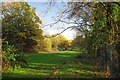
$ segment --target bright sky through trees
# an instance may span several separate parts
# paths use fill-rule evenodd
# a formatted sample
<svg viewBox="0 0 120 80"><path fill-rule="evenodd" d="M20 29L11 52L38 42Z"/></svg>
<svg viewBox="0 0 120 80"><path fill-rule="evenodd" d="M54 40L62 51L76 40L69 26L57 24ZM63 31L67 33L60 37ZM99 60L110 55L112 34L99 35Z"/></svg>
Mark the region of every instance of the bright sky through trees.
<svg viewBox="0 0 120 80"><path fill-rule="evenodd" d="M54 20L59 13L61 9L62 10L63 10L63 6L67 3L63 2L58 2L53 6L50 7L47 3L43 2L28 2L29 5L31 5L31 7L35 7L36 9L36 14L39 16L43 23L43 25L51 24L52 23L56 21ZM64 28L62 23L58 23L53 26L51 28L50 26L46 26L43 28L44 32L44 33L49 34L54 34L59 33L67 27L69 25L63 25L65 26ZM75 34L75 32L74 31L69 29L70 30L67 30L63 33L61 34L63 35L67 38L69 39L73 39Z"/></svg>

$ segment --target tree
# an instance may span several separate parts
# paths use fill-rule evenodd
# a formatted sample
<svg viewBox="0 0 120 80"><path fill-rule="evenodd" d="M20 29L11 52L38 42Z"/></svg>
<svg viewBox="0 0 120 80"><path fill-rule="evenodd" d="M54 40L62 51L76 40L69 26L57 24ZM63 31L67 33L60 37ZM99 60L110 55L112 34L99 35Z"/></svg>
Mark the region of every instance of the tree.
<svg viewBox="0 0 120 80"><path fill-rule="evenodd" d="M72 41L67 39L62 35L59 35L58 37L59 39L58 50L65 50L63 51L67 50L71 50Z"/></svg>
<svg viewBox="0 0 120 80"><path fill-rule="evenodd" d="M51 35L54 37L51 37L51 42L52 42L52 49L53 49L53 51L58 51L58 50L68 50L70 47L72 42L64 37L63 35L57 35L57 36L55 36L56 34ZM54 36L55 36L55 37Z"/></svg>
<svg viewBox="0 0 120 80"><path fill-rule="evenodd" d="M35 9L30 7L26 2L6 2L8 3L3 2L2 5L3 8L2 13L2 50L3 48L2 52L3 68L6 67L6 63L7 65L7 67L12 67L14 68L19 65L19 66L23 66L27 64L26 58L22 52L31 52L35 51L35 50L34 46L38 45L39 40L43 41L43 37L42 35L43 31L40 28L40 24L42 23L38 16L35 13Z"/></svg>
<svg viewBox="0 0 120 80"><path fill-rule="evenodd" d="M43 51L48 51L48 52L52 51L52 43L50 39L49 38L45 38L44 41L43 45L44 43L43 47Z"/></svg>
<svg viewBox="0 0 120 80"><path fill-rule="evenodd" d="M81 51L85 49L85 38L83 36L79 35L78 36L77 35L75 39L74 39L72 44L73 48L78 49L76 50Z"/></svg>
<svg viewBox="0 0 120 80"><path fill-rule="evenodd" d="M70 26L61 32L61 33L70 28L75 29L78 33L79 34L85 37L85 42L86 46L85 49L87 53L89 53L93 54L96 60L101 58L103 60L96 61L96 64L98 61L101 67L101 71L107 73L107 68L108 66L109 67L110 75L110 77L116 77L120 76L119 72L118 72L120 69L120 54L119 49L120 41L119 43L120 35L120 6L119 8L120 4L119 2L113 2L109 3L103 2L92 2L94 3L88 2L68 2L68 7L66 7L62 13L62 18L57 16L57 18L59 18L55 23L59 22L63 22L67 24L72 24L72 26ZM106 75L101 76L104 77L106 77ZM100 56L97 55L101 54L100 55ZM66 16L67 14L67 18ZM105 62L106 64L104 64ZM107 66L106 65L107 64Z"/></svg>
<svg viewBox="0 0 120 80"><path fill-rule="evenodd" d="M35 9L30 7L26 2L9 2L11 3L7 2L9 3L3 3L3 10L2 14L3 12L2 19L2 33L3 37L2 35L3 42L6 41L11 45L11 44L16 46L17 47L22 51L26 52L30 52L34 50L31 49L36 45L37 45L38 42L37 41L38 39L42 39L43 38L42 34L43 32L40 28L40 24L42 23L38 16L36 15L35 10Z"/></svg>
<svg viewBox="0 0 120 80"><path fill-rule="evenodd" d="M119 75L117 71L119 70L119 68L118 66L120 62L119 55L120 55L117 49L115 48L119 45L115 45L120 43L116 40L119 40L119 32L120 34L119 28L120 24L118 23L120 19L119 13L120 13L119 3L104 3L106 2L92 3L81 2L79 3L72 3L71 7L70 8L71 10L70 17L77 17L81 19L81 18L85 20L85 21L79 21L79 23L81 22L81 24L88 23L90 24L90 29L91 30L87 29L87 34L86 31L83 32L80 30L84 28L78 26L79 28L80 34L85 33L86 43L87 41L88 46L92 46L88 48L86 46L86 50L87 50L92 53L93 51L95 54L96 55L100 54L104 55L108 55L106 56L97 56L97 58L101 58L103 59L99 61L102 62L104 62L99 64L103 67L105 68L103 69L106 73L107 66L102 64L104 63L105 61L106 63L110 69L110 76L113 77L117 77ZM87 25L84 25L84 27L86 26L87 28ZM84 29L86 30L85 27ZM92 51L89 50L91 49ZM82 9L82 13L81 11ZM76 21L78 21L77 19ZM104 75L103 77L105 77Z"/></svg>

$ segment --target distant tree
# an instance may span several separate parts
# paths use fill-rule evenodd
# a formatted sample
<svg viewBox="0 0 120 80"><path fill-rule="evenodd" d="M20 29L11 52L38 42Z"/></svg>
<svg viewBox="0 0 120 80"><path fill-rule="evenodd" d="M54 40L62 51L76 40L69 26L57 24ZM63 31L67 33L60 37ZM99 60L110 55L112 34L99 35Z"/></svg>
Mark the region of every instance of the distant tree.
<svg viewBox="0 0 120 80"><path fill-rule="evenodd" d="M68 48L70 48L72 42L66 38L62 35L59 35L51 38L52 44L52 49L56 51L59 50L68 50ZM56 35L57 34L53 34L52 36Z"/></svg>
<svg viewBox="0 0 120 80"><path fill-rule="evenodd" d="M51 38L52 46L53 51L57 51L58 50L58 46L60 42L59 38L57 37L59 36L56 36ZM52 36L56 35L57 34L53 34Z"/></svg>
<svg viewBox="0 0 120 80"><path fill-rule="evenodd" d="M44 44L43 47L43 51L47 51L48 52L52 51L52 43L50 39L49 38L45 38L43 44Z"/></svg>
<svg viewBox="0 0 120 80"><path fill-rule="evenodd" d="M84 37L80 35L76 36L77 37L73 40L72 44L73 48L80 51L84 49L85 49L86 46L85 41L85 37Z"/></svg>

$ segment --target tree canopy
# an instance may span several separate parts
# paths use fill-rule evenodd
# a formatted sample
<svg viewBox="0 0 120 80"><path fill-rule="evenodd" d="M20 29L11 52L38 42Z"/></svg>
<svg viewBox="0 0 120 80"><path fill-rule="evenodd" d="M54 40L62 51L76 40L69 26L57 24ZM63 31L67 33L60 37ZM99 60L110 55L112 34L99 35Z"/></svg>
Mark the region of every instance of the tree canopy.
<svg viewBox="0 0 120 80"><path fill-rule="evenodd" d="M6 41L8 41L8 43L14 45L20 49L22 51L33 51L31 50L34 45L37 45L38 42L37 41L38 39L42 39L43 38L42 34L43 32L40 28L40 24L42 23L38 16L36 15L35 10L35 9L30 7L30 5L29 5L25 2L12 2L8 3L3 3L3 10L2 14L3 12L2 19L2 29L3 37L2 35L3 42Z"/></svg>

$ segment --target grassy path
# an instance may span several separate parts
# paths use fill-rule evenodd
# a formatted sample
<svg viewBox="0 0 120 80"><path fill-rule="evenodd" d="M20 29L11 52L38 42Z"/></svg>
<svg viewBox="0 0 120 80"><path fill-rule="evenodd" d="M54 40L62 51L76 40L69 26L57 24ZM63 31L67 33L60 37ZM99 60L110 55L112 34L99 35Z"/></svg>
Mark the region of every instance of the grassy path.
<svg viewBox="0 0 120 80"><path fill-rule="evenodd" d="M36 53L28 55L27 54L28 58L29 67L25 68L21 68L12 70L11 69L3 73L3 79L4 77L17 78L86 78L93 77L95 73L94 74L94 69L93 65L89 64L92 63L88 60L79 61L74 58L74 57L79 54L78 53L73 51L64 51L66 52L50 53Z"/></svg>

